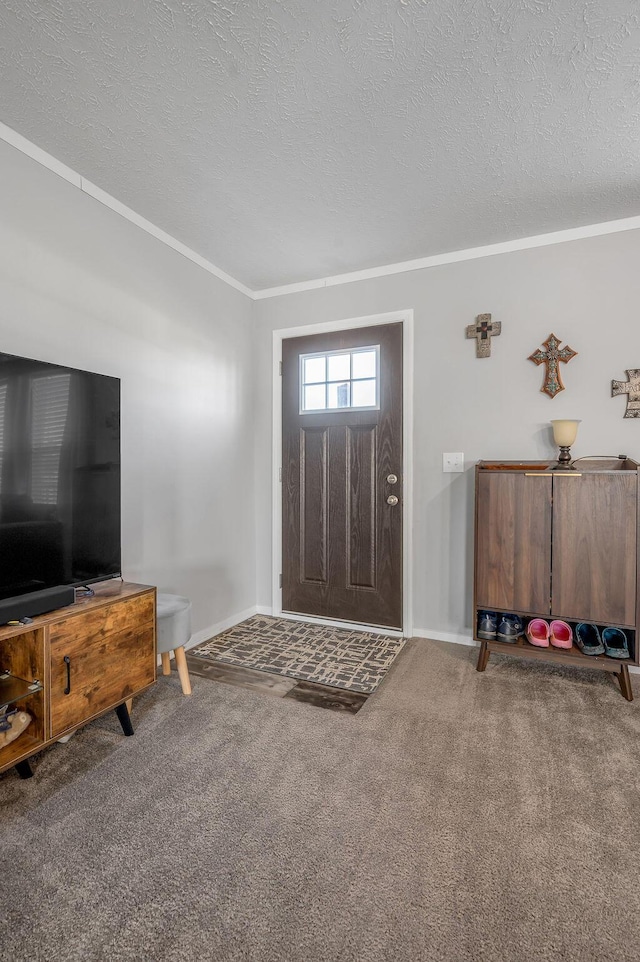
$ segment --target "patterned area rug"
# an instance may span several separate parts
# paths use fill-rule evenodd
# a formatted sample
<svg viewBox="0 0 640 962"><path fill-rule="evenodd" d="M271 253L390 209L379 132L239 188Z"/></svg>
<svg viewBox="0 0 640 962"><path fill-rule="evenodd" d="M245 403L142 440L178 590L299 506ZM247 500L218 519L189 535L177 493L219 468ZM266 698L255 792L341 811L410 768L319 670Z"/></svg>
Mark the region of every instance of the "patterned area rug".
<svg viewBox="0 0 640 962"><path fill-rule="evenodd" d="M404 640L377 634L320 626L263 616L255 616L191 650L191 654L232 665L271 672L328 686L366 693L374 691L405 644Z"/></svg>

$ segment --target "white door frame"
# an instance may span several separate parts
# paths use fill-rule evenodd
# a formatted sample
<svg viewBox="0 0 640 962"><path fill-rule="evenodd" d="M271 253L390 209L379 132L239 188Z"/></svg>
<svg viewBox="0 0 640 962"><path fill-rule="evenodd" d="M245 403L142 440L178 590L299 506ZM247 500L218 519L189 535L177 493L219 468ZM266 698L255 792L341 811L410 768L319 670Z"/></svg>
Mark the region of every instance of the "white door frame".
<svg viewBox="0 0 640 962"><path fill-rule="evenodd" d="M273 359L272 496L272 612L274 616L315 623L380 632L387 635L411 637L413 631L412 614L413 557L412 544L413 521L413 440L414 318L412 308L376 315L324 322L273 331ZM280 367L282 356L282 343L285 339L392 323L400 321L403 325L403 594L403 630L396 631L334 620L282 613L282 590L280 586L280 574L282 570L282 507L281 484L282 448L282 397Z"/></svg>

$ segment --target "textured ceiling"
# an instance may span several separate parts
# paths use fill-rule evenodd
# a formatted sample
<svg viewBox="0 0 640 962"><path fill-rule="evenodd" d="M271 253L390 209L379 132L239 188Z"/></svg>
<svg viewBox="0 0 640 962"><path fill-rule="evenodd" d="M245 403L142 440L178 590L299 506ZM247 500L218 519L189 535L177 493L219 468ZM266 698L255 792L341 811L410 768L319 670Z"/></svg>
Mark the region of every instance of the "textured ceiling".
<svg viewBox="0 0 640 962"><path fill-rule="evenodd" d="M253 289L381 265L640 213L640 3L629 0L0 0L0 120Z"/></svg>

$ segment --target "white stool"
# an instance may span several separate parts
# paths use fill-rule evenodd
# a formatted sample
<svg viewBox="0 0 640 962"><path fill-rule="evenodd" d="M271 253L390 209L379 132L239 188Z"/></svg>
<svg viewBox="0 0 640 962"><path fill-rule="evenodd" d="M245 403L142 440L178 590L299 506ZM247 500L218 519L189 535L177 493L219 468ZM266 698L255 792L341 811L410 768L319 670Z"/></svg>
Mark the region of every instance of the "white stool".
<svg viewBox="0 0 640 962"><path fill-rule="evenodd" d="M170 651L174 652L178 672L184 696L192 693L185 652L185 646L191 638L191 603L188 598L171 594L157 593L157 651L161 654L163 675L169 675L171 670L170 665Z"/></svg>

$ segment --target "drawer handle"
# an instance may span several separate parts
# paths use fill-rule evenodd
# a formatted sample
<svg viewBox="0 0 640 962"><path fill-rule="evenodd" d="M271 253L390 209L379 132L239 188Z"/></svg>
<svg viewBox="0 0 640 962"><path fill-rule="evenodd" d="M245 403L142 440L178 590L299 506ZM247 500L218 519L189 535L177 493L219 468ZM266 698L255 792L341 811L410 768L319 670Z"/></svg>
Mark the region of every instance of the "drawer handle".
<svg viewBox="0 0 640 962"><path fill-rule="evenodd" d="M66 666L67 674L67 684L64 690L64 694L66 695L70 694L71 688L70 665L70 658L67 654L63 659Z"/></svg>

